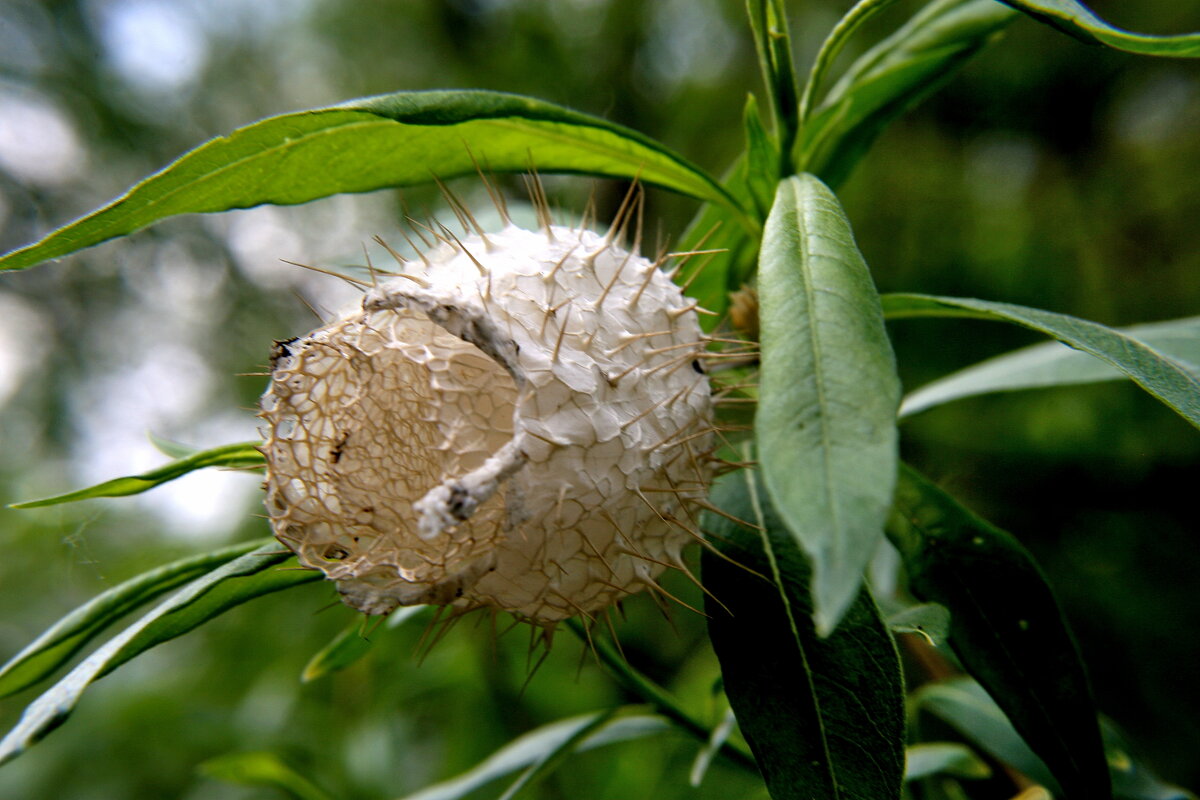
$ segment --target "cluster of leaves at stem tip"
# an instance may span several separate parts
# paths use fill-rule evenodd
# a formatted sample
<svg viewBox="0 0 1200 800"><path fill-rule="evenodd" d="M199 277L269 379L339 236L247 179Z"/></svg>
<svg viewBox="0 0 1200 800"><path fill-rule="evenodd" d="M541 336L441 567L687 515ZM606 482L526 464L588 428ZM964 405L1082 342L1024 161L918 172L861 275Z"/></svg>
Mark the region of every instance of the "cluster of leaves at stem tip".
<svg viewBox="0 0 1200 800"><path fill-rule="evenodd" d="M1148 36L1115 29L1073 0L933 0L856 58L834 81L833 64L863 23L891 5L891 0L860 0L831 31L801 84L781 0L748 0L747 11L765 86L766 122L753 95L744 106L745 149L723 181L639 132L539 100L485 91L401 92L265 119L198 147L97 211L1 258L0 269L19 270L128 234L172 215L308 202L331 195L405 186L474 173L481 162L497 173L537 170L633 180L692 196L704 204L682 242L717 251L701 272L683 271L691 292L708 309L725 312L731 291L752 287L757 294L760 359L753 432L734 455L757 466L721 477L713 491L712 546L702 557L710 631L732 713L713 731L600 640L591 643L598 657L646 707L608 709L556 722L524 735L469 772L417 795L454 798L507 774L519 773L503 796L510 797L576 751L680 728L702 741L696 774L715 756L760 774L773 798L897 798L936 774L960 787L991 774L996 763L1068 799L1192 797L1161 782L1128 757L1117 734L1099 722L1078 650L1044 576L1016 538L980 519L897 457L897 421L942 403L981 393L1128 378L1200 428L1200 317L1118 330L1055 312L978 299L906 294L879 296L834 191L889 122L936 88L1022 15L1051 25L1084 42L1154 56L1200 57L1200 35ZM89 683L156 644L181 635L237 604L316 579L312 573L279 569L286 557L258 540L178 561L118 585L71 613L0 668L0 697L49 680L116 619L153 601L152 610L92 652L32 703L0 745L0 763L16 757L71 713ZM1054 340L949 375L902 398L885 321L919 317L956 317L1019 324ZM174 460L159 469L19 506L28 507L142 492L199 468L262 465L252 441L194 453L165 447ZM956 741L910 743L895 633L918 632L925 638L908 641L945 666L945 674L909 696L907 713L932 713L961 735ZM216 779L282 788L297 797L324 797L320 789L269 753L215 759L203 768ZM885 538L900 555L907 578L907 598L872 597L861 576ZM360 658L370 646L355 627L312 658L303 678L313 681ZM393 615L389 628L411 618L419 609Z"/></svg>

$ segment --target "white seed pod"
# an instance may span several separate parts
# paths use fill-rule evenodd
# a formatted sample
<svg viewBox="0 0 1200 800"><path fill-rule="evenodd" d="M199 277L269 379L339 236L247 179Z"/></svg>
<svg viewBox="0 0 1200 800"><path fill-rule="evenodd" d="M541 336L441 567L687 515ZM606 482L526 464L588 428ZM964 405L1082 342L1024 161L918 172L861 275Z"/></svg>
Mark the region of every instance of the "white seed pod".
<svg viewBox="0 0 1200 800"><path fill-rule="evenodd" d="M706 495L713 402L701 359L705 343L693 305L655 264L590 231L553 227L535 233L510 225L503 232L446 241L398 276L367 291L361 308L299 339L278 345L262 410L267 462L267 505L274 534L302 560L335 581L346 603L369 614L387 613L398 606L425 603L501 609L540 625L599 610L650 585L666 566L683 567L679 551L695 534L695 507Z"/></svg>

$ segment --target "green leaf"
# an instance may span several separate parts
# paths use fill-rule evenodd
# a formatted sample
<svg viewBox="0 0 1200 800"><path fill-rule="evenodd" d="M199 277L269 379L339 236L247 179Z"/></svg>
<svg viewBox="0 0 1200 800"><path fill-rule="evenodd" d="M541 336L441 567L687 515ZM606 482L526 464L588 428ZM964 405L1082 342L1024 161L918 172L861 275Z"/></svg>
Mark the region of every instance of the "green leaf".
<svg viewBox="0 0 1200 800"><path fill-rule="evenodd" d="M675 725L701 741L711 741L711 734L701 722L692 716L667 691L629 664L623 653L601 637L595 637L577 618L566 619L566 626L583 642L587 644L597 658L610 672L626 691L643 699L656 711ZM755 770L756 765L750 753L736 744L726 741L717 751L730 762L744 768Z"/></svg>
<svg viewBox="0 0 1200 800"><path fill-rule="evenodd" d="M797 143L796 163L801 170L819 175L829 185L836 186L843 182L874 140L890 122L951 78L967 61L998 36L1019 15L993 0L935 0L916 14L911 20L858 59L845 73L806 122Z"/></svg>
<svg viewBox="0 0 1200 800"><path fill-rule="evenodd" d="M139 575L104 592L62 618L0 668L0 697L7 697L44 680L110 624L139 606L162 594L258 547L259 541L236 545L201 555L180 560Z"/></svg>
<svg viewBox="0 0 1200 800"><path fill-rule="evenodd" d="M931 742L912 745L906 748L906 763L905 782L914 781L940 773L949 774L971 779L986 779L992 775L991 768L969 748L964 745L953 742Z"/></svg>
<svg viewBox="0 0 1200 800"><path fill-rule="evenodd" d="M574 750L580 752L609 744L652 736L670 730L670 724L664 719L655 715L639 714L633 707L624 707L624 715L609 719L612 711L590 713L544 725L515 739L472 769L452 779L435 785L408 796L403 800L456 800L496 779L544 760L572 742ZM591 730L580 741L575 738L583 732Z"/></svg>
<svg viewBox="0 0 1200 800"><path fill-rule="evenodd" d="M923 636L931 647L940 647L945 643L949 634L950 624L950 612L946 607L938 603L926 603L907 608L888 617L887 622L888 626L893 632L917 634Z"/></svg>
<svg viewBox="0 0 1200 800"><path fill-rule="evenodd" d="M229 754L208 760L200 764L197 769L202 775L217 780L241 786L271 788L281 790L297 800L333 800L331 795L326 793L275 755L268 752L246 752Z"/></svg>
<svg viewBox="0 0 1200 800"><path fill-rule="evenodd" d="M1095 800L1112 797L1095 707L1078 649L1050 588L1031 556L1013 537L977 517L908 466L902 466L896 493L895 509L888 532L904 560L912 593L921 599L942 604L951 611L949 642L960 661L998 703L1019 732L1055 775L1066 799Z"/></svg>
<svg viewBox="0 0 1200 800"><path fill-rule="evenodd" d="M345 628L311 658L302 671L301 682L307 683L346 668L357 661L369 652L373 645L373 640L368 637L369 618L359 615L357 619ZM386 628L393 629L425 610L427 606L410 606L398 609L388 615Z"/></svg>
<svg viewBox="0 0 1200 800"><path fill-rule="evenodd" d="M291 556L272 541L192 581L83 660L62 679L28 706L17 725L0 742L0 765L18 756L67 719L90 684L125 662L156 645L182 635L227 610L259 596L320 579L320 573L293 569L271 569Z"/></svg>
<svg viewBox="0 0 1200 800"><path fill-rule="evenodd" d="M497 800L510 800L525 787L556 769L573 753L577 751L582 742L609 722L619 709L613 708L596 715L594 719L581 727L556 747L544 753L526 768L518 777Z"/></svg>
<svg viewBox="0 0 1200 800"><path fill-rule="evenodd" d="M780 153L778 145L763 126L755 97L751 94L747 98L743 116L746 141L744 181L747 192L751 198L757 219L765 219L772 203L780 172Z"/></svg>
<svg viewBox="0 0 1200 800"><path fill-rule="evenodd" d="M727 709L721 720L713 729L708 739L697 753L689 773L689 785L694 788L698 788L702 783L714 757L719 753L736 727L736 717L731 709Z"/></svg>
<svg viewBox="0 0 1200 800"><path fill-rule="evenodd" d="M1151 394L1167 404L1195 426L1200 427L1200 376L1194 368L1179 362L1120 331L1092 322L1063 314L1015 305L974 299L912 294L892 294L882 298L885 313L890 320L917 317L959 317L1010 322L1038 331L1111 364Z"/></svg>
<svg viewBox="0 0 1200 800"><path fill-rule="evenodd" d="M1128 374L1091 355L1056 342L1045 342L989 359L922 386L904 398L899 411L900 418L911 416L938 405L960 399L987 393L1089 383L1128 378ZM1117 329L1119 333L1163 354L1194 374L1200 375L1200 316Z"/></svg>
<svg viewBox="0 0 1200 800"><path fill-rule="evenodd" d="M859 0L839 21L824 40L814 60L800 100L800 118L803 123L808 117L810 108L826 76L835 61L851 38L866 21L895 2L895 0Z"/></svg>
<svg viewBox="0 0 1200 800"><path fill-rule="evenodd" d="M773 201L781 169L779 143L763 128L754 96L749 94L743 116L747 147L730 168L723 185L741 206L753 212L752 224L748 225L728 207L710 203L703 207L682 235L677 250L683 252L701 250L704 254L688 259L681 269L678 280L701 307L720 315L727 310L730 294L751 280L755 268L762 220L766 217ZM704 317L701 323L712 328L718 317Z"/></svg>
<svg viewBox="0 0 1200 800"><path fill-rule="evenodd" d="M1121 731L1110 720L1102 719L1101 723L1109 766L1113 781L1115 797L1119 800L1197 800L1196 795L1182 788L1165 783L1144 764L1139 762L1132 754L1130 747Z"/></svg>
<svg viewBox="0 0 1200 800"><path fill-rule="evenodd" d="M758 244L758 230L748 231L728 208L709 203L698 213L684 233L677 248L678 252L707 251L686 260L678 277L680 284L686 287L687 294L702 307L719 315L724 313L728 305L730 292L738 288L752 276ZM754 207L748 158L744 154L733 166L726 181L727 188L749 207ZM716 323L717 317L702 317L701 322L710 328Z"/></svg>
<svg viewBox="0 0 1200 800"><path fill-rule="evenodd" d="M768 92L776 135L781 143L781 151L789 162L800 120L799 107L799 92L784 0L747 0L747 11L765 85ZM776 179L793 171L790 163L781 163L784 170L771 176Z"/></svg>
<svg viewBox="0 0 1200 800"><path fill-rule="evenodd" d="M1032 780L1050 789L1058 796L1059 786L1044 763L1030 748L989 694L973 679L964 676L922 686L911 698L913 705L936 715L997 759L1011 766Z"/></svg>
<svg viewBox="0 0 1200 800"><path fill-rule="evenodd" d="M1200 57L1200 33L1160 36L1135 33L1110 25L1077 0L999 0L1002 2L1087 43L1106 45L1113 48L1139 54L1175 57Z"/></svg>
<svg viewBox="0 0 1200 800"><path fill-rule="evenodd" d="M714 488L713 503L729 515L761 526L757 533L724 517L708 514L704 523L720 556L706 550L702 556L703 581L711 594L706 600L710 638L721 665L724 687L743 734L754 753L774 800L881 800L899 797L904 769L904 722L901 668L893 640L866 590L861 588L836 632L822 639L811 621L810 568L763 492L761 479L750 469L724 477ZM761 575L774 575L774 585Z"/></svg>
<svg viewBox="0 0 1200 800"><path fill-rule="evenodd" d="M754 96L749 95L744 111L746 150L734 164L725 183L727 188L744 206L754 211L755 227L749 231L727 207L708 203L697 215L684 233L677 249L681 252L704 251L684 261L678 280L701 307L720 315L727 310L730 292L737 290L751 278L755 265L759 230L772 202L778 180L780 155L778 145L763 127ZM715 325L718 317L705 317L700 321L708 327Z"/></svg>
<svg viewBox="0 0 1200 800"><path fill-rule="evenodd" d="M996 703L976 681L965 676L921 687L912 697L914 706L931 712L975 742L986 752L1054 791L1058 791L1057 784L1042 760L1038 758L1020 736ZM1196 800L1196 795L1182 788L1167 784L1131 755L1129 746L1120 730L1109 721L1102 719L1102 730L1108 766L1113 783L1113 795L1118 800Z"/></svg>
<svg viewBox="0 0 1200 800"><path fill-rule="evenodd" d="M522 171L534 166L542 172L567 172L638 180L730 207L744 224L752 225L738 202L703 171L643 134L607 121L535 99L485 91L436 91L391 94L355 100L333 107L270 117L200 146L100 210L58 230L37 243L0 258L0 269L22 269L135 231L164 218L183 213L214 212L263 204L292 205L336 194L418 184L475 173L481 167L493 172Z"/></svg>
<svg viewBox="0 0 1200 800"><path fill-rule="evenodd" d="M363 617L352 622L311 658L302 671L301 682L307 683L342 669L357 661L371 650L372 643L365 635L365 627L369 618Z"/></svg>
<svg viewBox="0 0 1200 800"><path fill-rule="evenodd" d="M202 468L219 467L234 469L264 466L265 459L258 449L259 442L245 442L220 446L185 456L156 469L139 475L118 478L90 487L47 498L10 504L11 508L28 509L103 497L118 497L138 494Z"/></svg>
<svg viewBox="0 0 1200 800"><path fill-rule="evenodd" d="M760 402L756 418L756 437L764 478L772 502L813 565L813 596L818 629L827 636L859 593L865 567L876 549L891 502L897 459L895 416L900 393L891 346L885 331L877 293L846 218L835 196L817 178L806 174L782 182L765 229L759 271L761 350Z"/></svg>
<svg viewBox="0 0 1200 800"><path fill-rule="evenodd" d="M147 436L153 446L162 453L172 459L181 459L200 451L199 448L188 445L156 435L152 432L148 432Z"/></svg>

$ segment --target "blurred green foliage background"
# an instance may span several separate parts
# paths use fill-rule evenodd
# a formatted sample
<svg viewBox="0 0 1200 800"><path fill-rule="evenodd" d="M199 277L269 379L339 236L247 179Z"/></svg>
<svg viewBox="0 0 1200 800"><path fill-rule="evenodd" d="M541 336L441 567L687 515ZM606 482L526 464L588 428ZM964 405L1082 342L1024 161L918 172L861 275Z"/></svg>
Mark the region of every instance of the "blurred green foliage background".
<svg viewBox="0 0 1200 800"><path fill-rule="evenodd" d="M16 248L108 200L190 147L263 116L398 89L480 87L531 94L639 128L719 174L741 146L740 115L746 91L762 92L738 0L275 0L4 0L0 5L0 250ZM1141 58L1090 47L1023 19L937 95L892 126L840 192L880 289L955 294L1029 304L1119 325L1200 314L1200 64ZM519 630L494 643L488 627L459 626L418 666L420 623L378 636L373 654L346 672L302 686L297 679L307 659L354 617L319 583L254 603L136 661L97 686L65 729L0 772L0 798L268 798L270 792L230 787L196 775L197 763L236 750L272 750L339 798L396 797L471 766L504 742L536 725L615 702L621 693L565 631L525 692L527 644ZM0 278L0 499L11 503L142 470L161 461L146 432L201 446L254 438L259 376L271 342L315 328L315 316L353 301L346 287L278 261L337 264L361 261L362 242L393 231L402 212L436 205L432 192L408 191L180 219L55 264ZM927 412L903 426L905 456L1032 548L1052 577L1080 639L1101 704L1167 779L1200 787L1200 685L1196 673L1200 556L1194 494L1200 483L1200 435L1129 384L978 398ZM266 532L254 475L211 472L137 498L29 511L0 510L0 660L12 655L61 614L118 581L171 558ZM529 794L546 797L765 797L755 780L718 764L698 790L685 779L697 746L680 734L588 753ZM619 632L629 659L717 721L716 670L700 618L681 610L666 623L646 598L637 598ZM980 359L1035 340L1027 333L984 322L908 321L893 326L903 380L909 388ZM1112 22L1151 33L1200 30L1200 9L1187 0L1123 3L1094 4ZM846 2L791 3L802 70ZM696 207L691 201L651 191L647 217L652 235L677 236ZM566 212L580 211L591 191L609 211L624 188L550 177L552 195ZM862 46L896 26L918 5L907 1L867 26ZM0 724L9 727L33 691L0 702ZM696 603L696 591L683 583L671 589Z"/></svg>

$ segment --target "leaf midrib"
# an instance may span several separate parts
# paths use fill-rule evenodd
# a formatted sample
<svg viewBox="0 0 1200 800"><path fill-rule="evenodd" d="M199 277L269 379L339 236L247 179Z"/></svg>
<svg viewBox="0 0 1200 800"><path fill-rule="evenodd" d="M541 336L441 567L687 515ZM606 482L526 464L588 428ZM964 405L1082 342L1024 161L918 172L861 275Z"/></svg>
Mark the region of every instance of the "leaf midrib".
<svg viewBox="0 0 1200 800"><path fill-rule="evenodd" d="M817 420L821 441L821 460L824 477L823 491L827 501L835 533L843 531L840 511L833 488L835 484L832 460L832 444L827 404L826 380L821 340L818 325L816 289L813 284L809 242L816 235L809 231L806 215L801 213L797 186L793 185L791 189L793 196L793 214L802 245L800 262L803 280L802 293L809 319L808 334L810 348L813 354L813 375L817 397ZM841 540L835 536L834 542Z"/></svg>
<svg viewBox="0 0 1200 800"><path fill-rule="evenodd" d="M816 292L812 285L812 276L807 255L810 235L801 207L798 187L794 183L789 187L792 194L792 214L801 244L800 260L802 275L802 293L809 320L809 342L813 355L813 373L817 392L818 420L822 444L822 462L825 479L823 489L833 517L835 530L840 531L841 527L833 494L832 465L830 461L830 446L829 427L825 411L825 379L821 356L820 338L817 329L816 302ZM817 722L828 775L835 798L840 798L841 794L835 771L828 735L825 728L822 704L814 683L814 677L805 651L797 630L790 602L781 587L784 604L796 638L796 645L801 657L817 714ZM776 574L778 585L784 586Z"/></svg>

